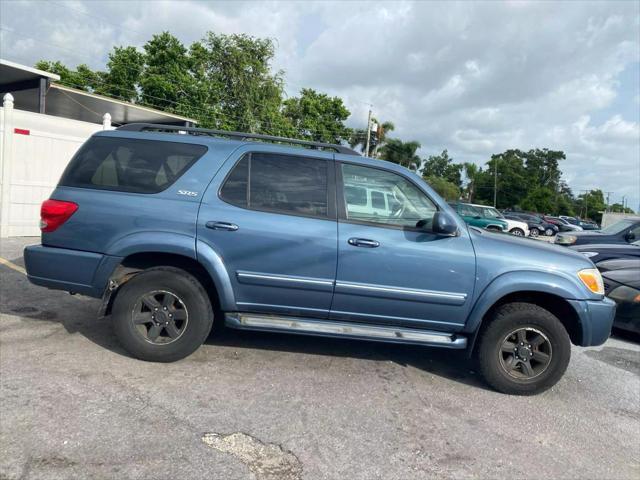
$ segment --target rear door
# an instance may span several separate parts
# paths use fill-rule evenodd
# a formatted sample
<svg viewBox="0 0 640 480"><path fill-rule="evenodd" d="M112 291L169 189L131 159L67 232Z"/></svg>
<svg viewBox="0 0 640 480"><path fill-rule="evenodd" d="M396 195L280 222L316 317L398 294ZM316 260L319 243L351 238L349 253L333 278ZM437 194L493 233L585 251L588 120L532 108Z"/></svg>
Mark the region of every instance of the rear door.
<svg viewBox="0 0 640 480"><path fill-rule="evenodd" d="M338 269L331 319L419 327L448 331L458 331L464 323L470 309L475 281L475 255L466 227L457 237L443 237L431 233L428 227L438 207L420 187L407 177L388 170L350 163L339 163L337 167L339 220L338 227ZM391 198L391 208L386 215L374 208L366 212L353 194L357 188L381 191ZM416 228L416 223L421 220L427 222L427 228Z"/></svg>
<svg viewBox="0 0 640 480"><path fill-rule="evenodd" d="M328 317L333 291L337 260L337 233L333 155L321 152L297 155L263 147L262 151L250 150L246 147L225 164L208 188L202 203L197 221L198 239L208 244L221 256L231 279L239 311L309 316Z"/></svg>

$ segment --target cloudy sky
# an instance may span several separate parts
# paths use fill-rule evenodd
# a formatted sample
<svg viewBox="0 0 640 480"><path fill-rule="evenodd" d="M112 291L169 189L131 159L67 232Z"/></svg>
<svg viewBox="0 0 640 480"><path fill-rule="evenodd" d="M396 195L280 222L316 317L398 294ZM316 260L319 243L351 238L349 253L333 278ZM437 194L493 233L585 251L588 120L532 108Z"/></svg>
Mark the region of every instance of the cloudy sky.
<svg viewBox="0 0 640 480"><path fill-rule="evenodd" d="M574 192L595 187L611 192L612 204L625 195L634 210L640 207L640 1L581 2L577 1L446 2L340 2L233 2L229 3L182 1L0 1L0 55L6 59L30 65L41 59L59 59L72 66L84 62L95 68L104 68L107 52L115 45L142 45L153 34L167 29L187 44L202 37L207 30L223 33L243 33L275 39L278 49L274 67L285 71L288 93L293 96L303 85L343 97L352 113L351 126L364 126L370 103L376 117L396 123L396 135L404 140L420 140L424 156L447 148L456 161L473 161L481 165L493 154L506 149L544 147L564 150L568 157L561 167Z"/></svg>

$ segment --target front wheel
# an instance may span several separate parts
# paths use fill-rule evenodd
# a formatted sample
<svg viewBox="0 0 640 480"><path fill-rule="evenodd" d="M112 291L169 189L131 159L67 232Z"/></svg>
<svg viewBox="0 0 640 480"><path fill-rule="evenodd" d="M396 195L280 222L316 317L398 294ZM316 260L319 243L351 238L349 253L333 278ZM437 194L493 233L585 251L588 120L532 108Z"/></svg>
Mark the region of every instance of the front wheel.
<svg viewBox="0 0 640 480"><path fill-rule="evenodd" d="M556 384L564 374L570 360L571 344L569 337L562 323L551 313L538 305L518 302L502 305L495 313L479 339L477 354L480 373L490 386L503 393L518 395L533 395L544 391Z"/></svg>
<svg viewBox="0 0 640 480"><path fill-rule="evenodd" d="M513 228L510 232L511 234L515 236L519 236L523 237L525 234L523 230L519 228Z"/></svg>
<svg viewBox="0 0 640 480"><path fill-rule="evenodd" d="M138 274L122 286L114 301L112 315L116 336L127 351L134 356L142 360L159 362L170 362L179 360L191 354L205 341L212 327L213 315L211 303L206 292L198 280L186 271L172 267L154 267Z"/></svg>

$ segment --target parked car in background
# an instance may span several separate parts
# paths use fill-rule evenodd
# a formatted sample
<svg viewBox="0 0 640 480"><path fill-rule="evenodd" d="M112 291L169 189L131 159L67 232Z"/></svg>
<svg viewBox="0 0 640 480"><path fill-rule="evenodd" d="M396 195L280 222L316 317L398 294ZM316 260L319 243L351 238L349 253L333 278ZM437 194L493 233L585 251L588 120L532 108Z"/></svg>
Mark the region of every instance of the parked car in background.
<svg viewBox="0 0 640 480"><path fill-rule="evenodd" d="M622 220L603 229L594 231L570 232L558 234L555 240L556 244L567 246L573 245L596 244L609 244L613 243L624 244L629 244L640 238L640 217L630 217Z"/></svg>
<svg viewBox="0 0 640 480"><path fill-rule="evenodd" d="M575 217L570 216L566 216L560 215L559 218L573 225L581 227L584 230L597 230L601 227L594 222L582 220Z"/></svg>
<svg viewBox="0 0 640 480"><path fill-rule="evenodd" d="M535 228L539 234L543 234L547 236L551 236L555 235L559 232L559 228L555 225L550 223L543 220L540 216L536 215L519 212L513 212L509 214L509 218L518 218L529 223L530 232ZM534 227L530 224L534 223L539 226ZM537 236L532 233L532 236Z"/></svg>
<svg viewBox="0 0 640 480"><path fill-rule="evenodd" d="M546 215L542 215L542 219L547 222L557 226L560 232L573 231L583 231L582 227L572 224L567 221L560 218Z"/></svg>
<svg viewBox="0 0 640 480"><path fill-rule="evenodd" d="M479 210L484 218L491 219L500 219L507 222L507 231L511 234L522 237L530 235L528 224L522 220L508 219L499 211L494 207L477 204L468 204Z"/></svg>
<svg viewBox="0 0 640 480"><path fill-rule="evenodd" d="M485 218L479 209L469 204L459 202L455 203L452 202L448 204L462 217L462 219L469 225L493 231L502 232L508 232L508 224L506 220L495 218Z"/></svg>
<svg viewBox="0 0 640 480"><path fill-rule="evenodd" d="M610 335L616 303L605 297L601 274L584 255L541 242L530 242L469 227L421 177L396 164L366 158L343 146L266 136L166 125L131 124L94 134L76 153L41 211L42 244L25 247L24 258L29 280L34 284L103 299L101 313L109 317L118 340L130 354L145 361L172 362L188 356L202 344L215 327L348 338L466 350L468 356L477 359L480 375L495 389L509 394L531 395L552 387L563 375L570 361L571 345L600 346ZM374 204L372 193L393 194L392 205ZM165 368L158 366L155 372L161 381ZM507 223L494 218L496 227Z"/></svg>
<svg viewBox="0 0 640 480"><path fill-rule="evenodd" d="M511 213L506 213L505 211L504 215L506 220L521 221L527 224L529 231L529 235L532 237L536 237L540 235L544 235L545 228L541 222L537 221L529 221L521 218Z"/></svg>
<svg viewBox="0 0 640 480"><path fill-rule="evenodd" d="M595 263L612 259L627 258L640 258L640 240L636 240L630 244L588 244L572 246L570 248L581 253L589 258Z"/></svg>
<svg viewBox="0 0 640 480"><path fill-rule="evenodd" d="M625 259L611 260L595 264L601 271L603 278L605 291L605 295L616 302L617 306L616 315L614 321L614 328L629 331L640 334L640 260L636 258L629 258ZM605 264L615 262L615 268L610 268Z"/></svg>

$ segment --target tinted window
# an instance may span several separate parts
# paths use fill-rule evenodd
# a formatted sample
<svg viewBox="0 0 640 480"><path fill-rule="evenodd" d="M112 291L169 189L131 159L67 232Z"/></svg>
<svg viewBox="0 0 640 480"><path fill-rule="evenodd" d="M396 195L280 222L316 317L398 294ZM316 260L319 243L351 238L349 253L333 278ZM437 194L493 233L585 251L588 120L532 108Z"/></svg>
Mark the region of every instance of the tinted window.
<svg viewBox="0 0 640 480"><path fill-rule="evenodd" d="M345 186L345 195L348 203L352 205L358 205L363 206L367 205L367 192L365 188L353 186Z"/></svg>
<svg viewBox="0 0 640 480"><path fill-rule="evenodd" d="M428 197L412 183L400 175L383 170L347 164L342 164L342 174L344 186L344 198L346 210L346 219L351 220L406 227L415 227L418 221L425 220L429 223L437 209ZM347 193L356 188L369 191L372 199L371 205L351 202L352 196ZM385 200L385 195L391 198L387 207Z"/></svg>
<svg viewBox="0 0 640 480"><path fill-rule="evenodd" d="M285 213L318 216L327 216L328 200L328 192L327 161L302 157L272 154L253 153L244 157L233 169L220 191L221 198L227 202L245 208Z"/></svg>
<svg viewBox="0 0 640 480"><path fill-rule="evenodd" d="M157 193L167 188L173 183L199 158L207 151L206 146L159 141L139 140L120 138L94 137L87 142L74 157L64 172L60 181L60 185L75 187L143 193Z"/></svg>

